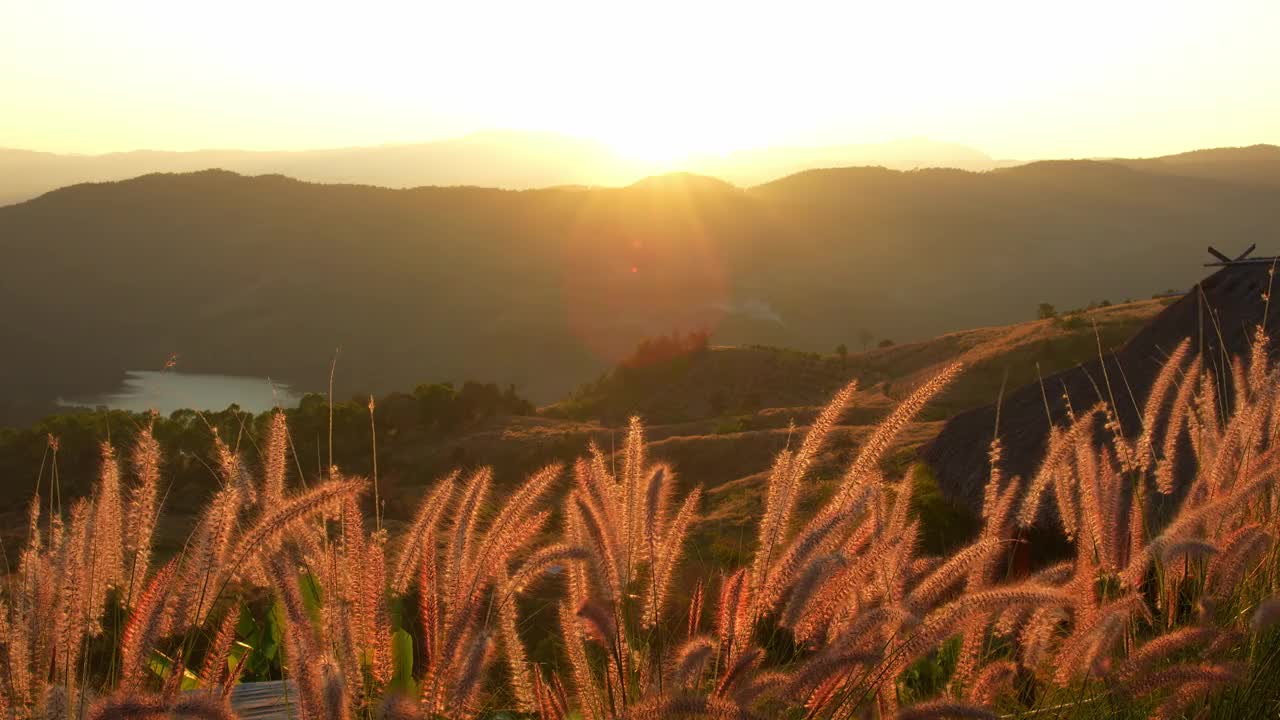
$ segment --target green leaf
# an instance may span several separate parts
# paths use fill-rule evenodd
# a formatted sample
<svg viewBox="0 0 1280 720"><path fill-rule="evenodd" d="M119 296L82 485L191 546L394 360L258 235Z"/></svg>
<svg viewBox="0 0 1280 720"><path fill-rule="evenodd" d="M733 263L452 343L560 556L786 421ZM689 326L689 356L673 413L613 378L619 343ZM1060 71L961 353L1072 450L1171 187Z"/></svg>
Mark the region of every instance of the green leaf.
<svg viewBox="0 0 1280 720"><path fill-rule="evenodd" d="M286 614L282 603L277 599L272 604L266 620L267 624L264 635L264 644L263 651L265 656L273 659L277 653L277 649L283 645L286 622ZM267 655L269 645L270 651Z"/></svg>
<svg viewBox="0 0 1280 720"><path fill-rule="evenodd" d="M252 651L243 669L242 680L250 681L271 679L279 675L273 673L274 663L281 638L281 628L277 621L279 616L273 607L269 607L261 622L251 614L248 606L241 609L241 616L237 626L238 639L236 645ZM233 657L238 661L240 655L233 649Z"/></svg>
<svg viewBox="0 0 1280 720"><path fill-rule="evenodd" d="M418 688L413 676L414 653L412 636L403 629L396 629L392 637L392 651L393 675L390 684L390 689L402 692L415 698L418 694Z"/></svg>
<svg viewBox="0 0 1280 720"><path fill-rule="evenodd" d="M239 637L244 638L260 638L262 632L261 628L247 606L242 605L240 611L240 616L237 622L236 632Z"/></svg>
<svg viewBox="0 0 1280 720"><path fill-rule="evenodd" d="M309 573L299 577L299 586L304 604L313 622L320 623L322 611L322 589L317 579Z"/></svg>
<svg viewBox="0 0 1280 720"><path fill-rule="evenodd" d="M152 650L147 663L149 670L158 677L164 680L168 679L173 671L174 661L170 658L157 650ZM199 678L187 668L183 668L183 678L179 687L183 690L197 689L200 685Z"/></svg>
<svg viewBox="0 0 1280 720"><path fill-rule="evenodd" d="M250 654L243 669L246 673L250 668L249 663L252 659L253 648L249 645L236 639L233 644L226 661L228 674L234 672L244 656Z"/></svg>

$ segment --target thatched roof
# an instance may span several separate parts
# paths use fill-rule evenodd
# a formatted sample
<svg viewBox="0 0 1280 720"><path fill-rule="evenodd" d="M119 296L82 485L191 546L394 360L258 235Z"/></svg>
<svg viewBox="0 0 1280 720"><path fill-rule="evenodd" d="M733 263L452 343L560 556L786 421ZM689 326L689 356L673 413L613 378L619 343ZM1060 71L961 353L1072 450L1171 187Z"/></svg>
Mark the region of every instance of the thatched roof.
<svg viewBox="0 0 1280 720"><path fill-rule="evenodd" d="M1000 413L1000 433L1004 451L1002 464L1006 474L1028 477L1035 471L1044 452L1048 427L1046 404L1056 423L1065 423L1067 395L1076 409L1087 408L1100 398L1114 401L1127 435L1135 437L1139 427L1138 412L1164 359L1183 339L1189 336L1219 378L1230 373L1222 373L1224 358L1247 352L1254 328L1263 321L1270 266L1265 264L1228 266L1210 276L1158 315L1124 346L1111 352L1104 347L1105 366L1097 360L1043 378L1043 385L1037 382L1006 393ZM989 473L987 451L995 429L996 407L989 405L959 414L947 422L940 434L920 451L934 471L944 495L976 511L981 505L983 488ZM1280 305L1267 314L1269 336L1276 339L1280 318Z"/></svg>

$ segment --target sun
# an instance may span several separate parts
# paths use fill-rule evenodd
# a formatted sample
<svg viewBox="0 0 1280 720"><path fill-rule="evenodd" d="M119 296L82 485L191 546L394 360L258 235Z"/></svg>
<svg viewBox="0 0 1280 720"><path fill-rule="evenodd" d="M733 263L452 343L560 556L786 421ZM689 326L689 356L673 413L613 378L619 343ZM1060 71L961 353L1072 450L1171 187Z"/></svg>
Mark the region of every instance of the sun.
<svg viewBox="0 0 1280 720"><path fill-rule="evenodd" d="M731 126L705 116L699 117L676 113L666 113L659 115L636 115L621 119L615 119L595 134L624 158L653 170L679 170L692 159L712 155L725 155L741 148L744 143Z"/></svg>
<svg viewBox="0 0 1280 720"><path fill-rule="evenodd" d="M659 168L674 168L694 155L703 151L687 139L675 134L639 131L639 132L619 134L605 140L618 154L631 161L643 165Z"/></svg>

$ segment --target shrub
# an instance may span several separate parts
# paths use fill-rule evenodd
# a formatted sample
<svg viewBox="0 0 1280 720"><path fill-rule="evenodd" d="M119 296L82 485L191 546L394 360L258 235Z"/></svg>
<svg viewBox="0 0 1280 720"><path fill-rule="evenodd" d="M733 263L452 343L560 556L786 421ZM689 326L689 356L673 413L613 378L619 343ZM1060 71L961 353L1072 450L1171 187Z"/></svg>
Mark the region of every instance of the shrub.
<svg viewBox="0 0 1280 720"><path fill-rule="evenodd" d="M1068 330L1079 330L1088 327L1088 323L1085 318L1082 311L1074 311L1065 315L1056 318L1057 324L1061 327Z"/></svg>

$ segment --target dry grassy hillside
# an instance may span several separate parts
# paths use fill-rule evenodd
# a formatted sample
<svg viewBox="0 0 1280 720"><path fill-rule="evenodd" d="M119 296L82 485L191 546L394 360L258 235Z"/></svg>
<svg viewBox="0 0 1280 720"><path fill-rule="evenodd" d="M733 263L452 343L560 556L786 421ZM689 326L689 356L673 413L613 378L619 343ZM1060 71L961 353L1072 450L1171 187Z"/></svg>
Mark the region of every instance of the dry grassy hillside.
<svg viewBox="0 0 1280 720"><path fill-rule="evenodd" d="M544 416L619 422L636 412L652 423L672 424L726 416L756 416L767 425L778 414L765 409L813 407L820 404L849 379L858 379L861 391L848 417L868 422L945 364L960 360L969 368L964 377L939 400L933 416L942 417L959 410L993 401L1007 372L1011 388L1034 380L1037 362L1045 373L1064 368L1096 356L1098 341L1107 349L1125 341L1169 301L1145 300L1068 314L1055 319L973 329L943 335L932 339L851 353L846 358L763 346L717 347L649 367L622 367L582 387L568 399L543 409Z"/></svg>
<svg viewBox="0 0 1280 720"><path fill-rule="evenodd" d="M231 688L241 679L289 679L298 717L324 720L537 717L541 720L640 718L1031 718L1048 710L1070 718L1263 718L1277 696L1280 605L1275 543L1279 369L1270 360L1268 337L1261 331L1235 374L1234 413L1220 413L1218 380L1183 340L1164 363L1145 403L1139 436L1116 425L1098 448L1091 429L1118 408L1102 401L1054 432L1040 469L1030 476L1004 473L1002 437L992 441L981 518L967 518L942 504L926 470L902 477L901 452L934 433L937 423L914 420L936 394L959 377L964 363L951 362L871 427L845 417L857 383L847 383L801 432L775 421L802 408L770 413L760 429L697 435L697 422L667 425L651 439L635 417L622 429L566 420L529 419L494 424L460 442L516 445L495 459L516 465L559 453L566 437L593 441L571 467L553 462L513 480L459 461L460 443L449 451L459 469L417 493L417 511L405 490L329 466L321 478L293 477L290 459L303 466L286 413L275 412L237 448L215 439L210 463L220 483L191 527L186 550L166 562L153 537L165 485L161 440L144 426L127 454L103 442L98 479L69 511L30 503L25 544L2 604L8 672L0 678L0 696L16 718L170 717L236 720ZM1083 325L1116 334L1146 312L1138 307L956 338L918 356L969 354L982 374L1049 343L1075 348ZM1047 558L1033 531L1040 508L1050 501L1061 519L1060 558ZM1124 347L1129 351L1185 307L1185 298L1147 324ZM1198 470L1179 487L1173 469L1181 448L1191 452ZM718 482L716 473L761 460L771 471ZM378 501L394 488L398 495L390 523ZM1153 511L1170 500L1178 505L1167 518Z"/></svg>
<svg viewBox="0 0 1280 720"><path fill-rule="evenodd" d="M514 484L530 470L554 461L572 462L592 440L607 454L622 446L626 418L635 411L645 420L653 455L672 465L682 490L699 483L706 492L706 511L698 531L712 562L734 557L739 535L760 507L764 476L774 455L802 434L839 386L856 377L860 386L816 462L806 491L811 501L823 495L827 481L849 462L866 432L914 388L950 362L962 360L969 368L903 435L887 456L890 477L899 477L918 446L935 435L946 416L993 401L1007 375L1010 389L1034 379L1038 367L1047 374L1096 357L1095 322L1104 348L1124 342L1163 306L1161 301L1144 301L1094 310L1060 319L968 330L925 341L849 354L847 358L760 347L716 347L655 366L614 372L580 390L572 399L541 409L538 416L495 416L461 433L442 437L426 428L379 426L377 461L386 517L391 526L407 521L426 486L455 468L493 467L497 484ZM214 488L212 474L201 485L179 484L171 488L157 542L163 547L179 547L196 512ZM29 459L29 474L10 481L3 508L7 547L14 548L41 460L38 453ZM370 472L368 436L357 427L358 446L348 448L341 439L334 450L354 471ZM300 468L307 477L317 476L321 461L316 444L322 437L296 437L295 441L306 446ZM220 430L251 456L257 451L245 428L232 424ZM187 467L200 462L200 448L168 447L173 462ZM110 423L93 423L103 441ZM712 411L712 396L718 396L723 410Z"/></svg>
<svg viewBox="0 0 1280 720"><path fill-rule="evenodd" d="M931 340L850 354L847 358L760 347L715 347L653 367L620 369L580 390L572 399L542 409L538 418L514 417L438 446L403 443L405 454L379 460L387 465L420 468L414 475L397 477L387 515L393 518L422 492L422 484L458 462L493 465L499 482L514 482L529 468L555 460L572 460L590 440L607 452L621 446L625 430L620 426L630 409L645 418L652 455L673 465L682 489L700 483L707 497L700 535L706 552L721 559L733 556L739 538L759 512L765 480L773 456L800 437L832 394L849 379L859 379L859 388L815 463L806 492L810 503L822 497L839 469L848 465L869 430L916 387L950 363L961 360L967 369L902 436L886 456L889 476L900 477L918 447L932 438L951 414L992 402L1005 381L1011 389L1034 380L1037 372L1052 373L1097 357L1099 340L1104 350L1123 344L1170 301L1147 300L1084 311L1059 318L952 333ZM719 415L710 409L717 395L725 408Z"/></svg>

